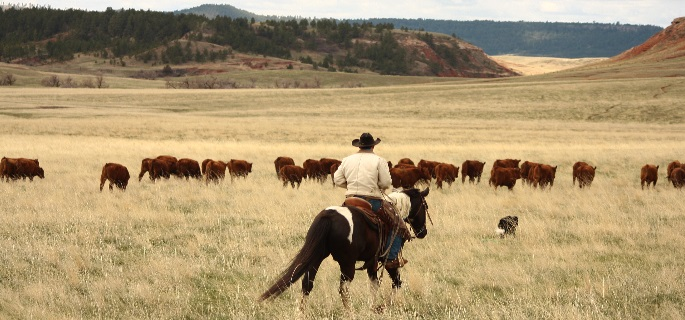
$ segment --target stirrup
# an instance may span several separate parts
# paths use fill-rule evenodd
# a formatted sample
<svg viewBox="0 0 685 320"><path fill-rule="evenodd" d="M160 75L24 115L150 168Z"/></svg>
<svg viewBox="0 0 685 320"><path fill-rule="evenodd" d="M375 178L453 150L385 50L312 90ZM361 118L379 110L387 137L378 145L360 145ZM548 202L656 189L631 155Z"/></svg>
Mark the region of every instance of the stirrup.
<svg viewBox="0 0 685 320"><path fill-rule="evenodd" d="M401 268L402 267L408 263L408 260L403 258L399 258L392 260L388 261L385 263L385 267L389 269Z"/></svg>

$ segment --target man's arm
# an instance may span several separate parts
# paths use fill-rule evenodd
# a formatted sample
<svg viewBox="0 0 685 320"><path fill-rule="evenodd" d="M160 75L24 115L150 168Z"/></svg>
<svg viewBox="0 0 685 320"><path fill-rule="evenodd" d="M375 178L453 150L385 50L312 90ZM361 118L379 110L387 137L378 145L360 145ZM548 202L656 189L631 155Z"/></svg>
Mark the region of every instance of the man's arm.
<svg viewBox="0 0 685 320"><path fill-rule="evenodd" d="M341 163L341 164L337 169L333 176L334 182L333 180L334 184L338 187L345 188L347 187L347 182L344 173L344 163Z"/></svg>
<svg viewBox="0 0 685 320"><path fill-rule="evenodd" d="M384 190L389 188L392 186L392 182L391 177L389 172L389 168L386 160L382 158L379 157L379 170L378 185L381 190Z"/></svg>

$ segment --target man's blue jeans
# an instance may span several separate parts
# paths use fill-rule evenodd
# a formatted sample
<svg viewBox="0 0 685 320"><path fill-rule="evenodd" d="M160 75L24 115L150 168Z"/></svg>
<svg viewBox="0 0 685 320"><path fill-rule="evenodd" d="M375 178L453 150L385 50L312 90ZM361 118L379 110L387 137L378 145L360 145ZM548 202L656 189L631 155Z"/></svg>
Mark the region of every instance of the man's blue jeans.
<svg viewBox="0 0 685 320"><path fill-rule="evenodd" d="M381 208L382 204L382 200L380 199L373 199L367 198L364 200L367 200L371 205L373 213L374 212L376 212Z"/></svg>
<svg viewBox="0 0 685 320"><path fill-rule="evenodd" d="M387 261L397 259L399 253L403 245L404 240L403 240L401 236L397 235L390 234L387 241L390 243L390 250L387 256ZM392 241L392 243L389 242ZM394 240L393 238L394 235Z"/></svg>

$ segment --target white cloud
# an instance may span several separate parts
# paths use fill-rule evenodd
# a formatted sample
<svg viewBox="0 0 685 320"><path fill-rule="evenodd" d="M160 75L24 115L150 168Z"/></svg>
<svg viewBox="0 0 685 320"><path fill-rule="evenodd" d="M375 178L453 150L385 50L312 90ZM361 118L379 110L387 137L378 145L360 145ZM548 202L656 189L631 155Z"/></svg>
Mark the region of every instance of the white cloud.
<svg viewBox="0 0 685 320"><path fill-rule="evenodd" d="M561 3L552 1L544 1L540 3L539 7L541 12L546 13L562 13L566 10L567 10L565 5Z"/></svg>

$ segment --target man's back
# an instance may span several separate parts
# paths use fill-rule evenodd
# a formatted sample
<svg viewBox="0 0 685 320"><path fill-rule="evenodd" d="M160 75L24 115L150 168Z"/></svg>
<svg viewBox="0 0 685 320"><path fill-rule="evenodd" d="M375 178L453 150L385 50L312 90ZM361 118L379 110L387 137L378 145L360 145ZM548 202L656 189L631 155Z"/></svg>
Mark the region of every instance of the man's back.
<svg viewBox="0 0 685 320"><path fill-rule="evenodd" d="M351 155L343 159L341 164L336 172L334 176L334 181L337 186L347 188L346 195L357 195L378 198L382 198L381 189L388 189L391 185L391 180L387 161L371 151L363 150L359 152Z"/></svg>

